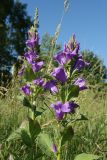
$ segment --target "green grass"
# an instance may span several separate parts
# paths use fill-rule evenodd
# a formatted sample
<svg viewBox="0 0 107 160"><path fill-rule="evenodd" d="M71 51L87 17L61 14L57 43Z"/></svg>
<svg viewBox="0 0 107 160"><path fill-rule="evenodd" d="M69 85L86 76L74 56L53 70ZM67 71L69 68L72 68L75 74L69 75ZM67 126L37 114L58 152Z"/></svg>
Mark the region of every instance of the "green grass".
<svg viewBox="0 0 107 160"><path fill-rule="evenodd" d="M95 154L100 155L102 156L101 160L107 160L107 95L105 94L99 93L95 90L87 90L80 94L80 96L77 103L81 104L79 109L78 109L76 114L78 117L79 113L81 113L88 117L88 120L79 122L80 121L72 123L74 130L75 134L72 140L66 145L66 149L62 150L62 160L74 160L74 157L78 154L83 152L87 153L91 153ZM18 92L17 86L15 89L13 88L10 90L8 95L4 98L0 99L0 155L0 159L3 160L7 160L9 156L9 155L14 154L16 158L14 159L16 160L20 159L21 160L31 160L27 158L26 158L29 151L25 147L21 147L21 143L20 142L9 144L6 141L7 137L19 126L24 119L26 119L27 113L26 108L23 107L21 101L16 99L17 95L19 91Z"/></svg>

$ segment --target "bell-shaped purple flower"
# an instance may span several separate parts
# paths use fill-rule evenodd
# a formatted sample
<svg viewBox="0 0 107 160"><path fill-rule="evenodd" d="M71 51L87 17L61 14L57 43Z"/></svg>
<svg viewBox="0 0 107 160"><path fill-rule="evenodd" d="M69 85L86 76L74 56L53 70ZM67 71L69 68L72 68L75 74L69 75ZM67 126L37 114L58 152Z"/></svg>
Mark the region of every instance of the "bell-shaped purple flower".
<svg viewBox="0 0 107 160"><path fill-rule="evenodd" d="M39 86L43 86L44 80L42 78L38 78L34 80L34 84L38 85Z"/></svg>
<svg viewBox="0 0 107 160"><path fill-rule="evenodd" d="M73 58L78 55L79 48L79 44L76 44L76 46L73 50L73 45L72 42L70 46L66 45L65 46L64 50L60 52L56 55L54 56L54 60L55 60L61 65L63 65L67 63L73 59L71 58Z"/></svg>
<svg viewBox="0 0 107 160"><path fill-rule="evenodd" d="M28 51L30 52L25 53L24 57L27 59L28 63L32 64L32 62L34 62L38 57L39 59L39 57L36 52L32 51Z"/></svg>
<svg viewBox="0 0 107 160"><path fill-rule="evenodd" d="M57 67L59 68L55 68L55 69L51 74L54 78L55 76L55 78L63 83L65 83L67 80L67 74L64 69L63 67Z"/></svg>
<svg viewBox="0 0 107 160"><path fill-rule="evenodd" d="M58 150L58 149L56 145L57 144L52 144L52 150L55 154Z"/></svg>
<svg viewBox="0 0 107 160"><path fill-rule="evenodd" d="M76 53L78 53L80 48L80 44L76 41L76 37L74 33L71 39L70 39L67 45L65 45L64 51L67 52L73 52L75 49Z"/></svg>
<svg viewBox="0 0 107 160"><path fill-rule="evenodd" d="M71 102L67 102L63 105L62 110L64 113L75 113L75 108L79 107L78 106L78 104L77 104L73 101Z"/></svg>
<svg viewBox="0 0 107 160"><path fill-rule="evenodd" d="M64 112L62 110L62 106L63 106L62 102L58 101L56 104L52 104L51 107L55 109L56 115L56 117L60 120L62 120L64 116Z"/></svg>
<svg viewBox="0 0 107 160"><path fill-rule="evenodd" d="M58 89L56 85L56 81L54 80L52 80L47 82L43 85L44 89L50 90L52 93L57 93L58 91Z"/></svg>
<svg viewBox="0 0 107 160"><path fill-rule="evenodd" d="M56 115L56 117L60 120L62 120L65 114L68 113L75 113L75 108L79 107L78 106L74 101L70 102L66 102L65 104L61 104L63 103L59 101L55 104L52 104L51 107L55 109Z"/></svg>
<svg viewBox="0 0 107 160"><path fill-rule="evenodd" d="M77 60L75 64L74 69L76 69L80 71L82 69L90 65L91 64L84 61L82 56L80 55Z"/></svg>
<svg viewBox="0 0 107 160"><path fill-rule="evenodd" d="M31 35L32 37L28 40L26 41L26 45L32 49L36 47L34 46L37 46L39 43L39 36L37 32L35 35Z"/></svg>
<svg viewBox="0 0 107 160"><path fill-rule="evenodd" d="M85 79L81 78L78 78L75 82L74 84L79 86L80 92L82 90L87 89L86 83Z"/></svg>
<svg viewBox="0 0 107 160"><path fill-rule="evenodd" d="M30 85L26 85L21 88L21 90L25 93L23 94L30 95L31 95L32 91L31 93Z"/></svg>
<svg viewBox="0 0 107 160"><path fill-rule="evenodd" d="M37 72L38 71L43 67L44 63L45 62L42 61L38 62L33 62L32 64L32 68L34 72Z"/></svg>
<svg viewBox="0 0 107 160"><path fill-rule="evenodd" d="M56 55L54 56L54 60L55 60L61 65L67 64L66 63L66 56L62 50L61 52L60 52Z"/></svg>

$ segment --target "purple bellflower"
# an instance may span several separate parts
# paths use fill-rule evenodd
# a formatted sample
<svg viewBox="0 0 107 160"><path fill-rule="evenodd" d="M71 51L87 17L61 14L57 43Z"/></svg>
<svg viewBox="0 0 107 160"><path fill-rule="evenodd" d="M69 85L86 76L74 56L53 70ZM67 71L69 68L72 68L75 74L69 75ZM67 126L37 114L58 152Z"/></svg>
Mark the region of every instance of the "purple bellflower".
<svg viewBox="0 0 107 160"><path fill-rule="evenodd" d="M36 47L34 46L37 46L39 43L39 37L37 32L35 35L31 35L32 37L28 40L26 41L26 45L32 49ZM29 32L29 34L30 34L30 33Z"/></svg>
<svg viewBox="0 0 107 160"><path fill-rule="evenodd" d="M36 52L32 51L28 51L30 52L25 53L24 57L27 59L28 63L32 64L32 62L34 62L38 57L39 59L39 57Z"/></svg>
<svg viewBox="0 0 107 160"><path fill-rule="evenodd" d="M63 106L63 112L67 113L71 112L69 113L75 113L75 108L79 107L78 106L78 104L77 104L73 101L71 102L66 102Z"/></svg>
<svg viewBox="0 0 107 160"><path fill-rule="evenodd" d="M55 154L58 150L58 149L56 145L57 144L52 144L52 150Z"/></svg>
<svg viewBox="0 0 107 160"><path fill-rule="evenodd" d="M86 83L85 79L81 78L78 78L75 82L74 84L79 86L80 92L82 90L87 89Z"/></svg>
<svg viewBox="0 0 107 160"><path fill-rule="evenodd" d="M60 120L62 120L64 116L64 112L62 110L62 106L63 106L62 102L58 101L56 104L52 104L51 107L55 109L56 115L56 117Z"/></svg>
<svg viewBox="0 0 107 160"><path fill-rule="evenodd" d="M62 120L66 112L67 113L75 113L75 108L79 107L78 106L76 103L72 102L66 102L65 104L61 104L63 103L59 101L55 104L52 104L51 107L55 109L57 119Z"/></svg>
<svg viewBox="0 0 107 160"><path fill-rule="evenodd" d="M73 41L67 42L69 43L65 45L64 50L60 52L56 55L54 56L54 60L55 60L61 65L63 65L71 61L72 59L73 58L78 55L78 54L80 48L80 44L76 42L75 37L75 35L73 35Z"/></svg>
<svg viewBox="0 0 107 160"><path fill-rule="evenodd" d="M30 85L26 85L21 88L21 90L25 93L23 94L30 95L31 95L32 91L31 93Z"/></svg>
<svg viewBox="0 0 107 160"><path fill-rule="evenodd" d="M34 84L38 85L39 86L43 86L44 80L42 78L38 78L34 80Z"/></svg>
<svg viewBox="0 0 107 160"><path fill-rule="evenodd" d="M63 67L57 67L59 68L55 68L53 72L51 74L54 78L55 76L55 78L63 83L65 83L67 80L67 74L64 69Z"/></svg>
<svg viewBox="0 0 107 160"><path fill-rule="evenodd" d="M33 62L32 65L33 72L37 72L43 67L44 63L45 62L42 61L38 62Z"/></svg>
<svg viewBox="0 0 107 160"><path fill-rule="evenodd" d="M58 54L54 56L54 60L55 60L61 65L63 65L67 63L73 59L71 58L73 58L78 54L77 49L76 47L71 53L71 51L67 51L66 47L64 50L64 51L59 52Z"/></svg>
<svg viewBox="0 0 107 160"><path fill-rule="evenodd" d="M58 89L56 85L56 81L54 80L52 80L47 82L43 85L44 89L50 90L52 93L57 93L58 91Z"/></svg>
<svg viewBox="0 0 107 160"><path fill-rule="evenodd" d="M56 56L55 54L54 59L55 60L61 65L67 64L66 63L66 56L64 52L63 51L59 52Z"/></svg>
<svg viewBox="0 0 107 160"><path fill-rule="evenodd" d="M79 71L84 68L90 65L91 64L84 61L82 56L79 56L75 64L74 69L77 69Z"/></svg>

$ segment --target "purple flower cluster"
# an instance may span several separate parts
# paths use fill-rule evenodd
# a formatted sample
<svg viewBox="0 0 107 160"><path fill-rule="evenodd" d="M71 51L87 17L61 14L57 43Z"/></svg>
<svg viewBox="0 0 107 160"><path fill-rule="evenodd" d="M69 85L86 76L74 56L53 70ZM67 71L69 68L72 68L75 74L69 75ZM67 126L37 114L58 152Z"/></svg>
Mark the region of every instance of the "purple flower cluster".
<svg viewBox="0 0 107 160"><path fill-rule="evenodd" d="M56 113L56 118L57 116L58 120L62 120L65 114L68 113L75 113L75 108L79 107L78 106L77 104L72 101L73 102L67 102L63 104L62 102L58 101L56 104L52 104L51 107L54 108L54 109Z"/></svg>
<svg viewBox="0 0 107 160"><path fill-rule="evenodd" d="M55 68L53 72L51 74L53 77L57 79L57 81L61 82L63 85L66 81L67 83L68 78L69 78L67 74L65 64L66 64L72 61L72 59L75 59L73 69L74 71L75 69L79 71L85 67L86 66L90 64L84 61L82 56L79 55L80 44L76 42L75 36L73 36L72 42L71 40L66 46L65 44L64 50L60 52L56 55L54 56L54 60L58 62L59 66L60 67ZM70 102L65 102L63 105L62 102L58 101L56 104L52 104L51 107L54 108L56 115L57 119L61 120L63 119L65 114L69 113L73 113L75 112L75 108L79 107L78 106L74 101ZM75 80L74 85L80 86L79 87L80 92L82 90L87 89L85 80L81 78L79 78Z"/></svg>
<svg viewBox="0 0 107 160"><path fill-rule="evenodd" d="M61 65L63 65L71 61L74 57L78 56L78 53L80 48L80 44L76 42L75 35L73 35L73 41L72 41L65 45L64 50L58 53L58 54L54 56L54 60L55 60Z"/></svg>
<svg viewBox="0 0 107 160"><path fill-rule="evenodd" d="M34 50L33 49L38 46L39 42L39 37L38 32L35 33L30 31L28 32L29 34L30 40L29 38L26 42L26 44L30 49Z"/></svg>
<svg viewBox="0 0 107 160"><path fill-rule="evenodd" d="M73 41L71 41L67 44L65 45L64 50L60 52L56 55L54 56L54 60L58 62L60 66L61 65L63 66L69 62L71 62L74 57L75 59L75 64L73 69L77 69L79 71L85 67L90 65L90 64L84 61L82 56L80 54L79 56L80 44L76 42L75 35L73 35Z"/></svg>
<svg viewBox="0 0 107 160"><path fill-rule="evenodd" d="M25 52L24 58L25 57L29 64L31 64L33 72L38 72L43 67L44 63L43 61L39 61L39 56L37 52L35 50L39 45L39 39L37 31L36 33L32 33L32 35L30 31L29 33L30 34L30 38L31 39L27 40L26 44L29 48L29 50L26 54Z"/></svg>
<svg viewBox="0 0 107 160"><path fill-rule="evenodd" d="M39 55L36 50L37 50L37 49L39 46L39 37L38 33L33 31L29 31L28 34L29 34L29 38L26 42L26 44L28 48L28 52L25 53L24 56L28 63L32 68L33 72L37 72L41 70L44 65L44 61L40 60ZM25 70L25 67L24 67L20 70L19 75L22 76ZM23 86L22 88L22 90L25 94L29 95L28 94L27 90L23 90ZM37 82L35 81L34 83L36 84Z"/></svg>
<svg viewBox="0 0 107 160"><path fill-rule="evenodd" d="M38 78L34 80L34 84L42 87L46 90L48 90L52 92L53 93L58 93L58 89L56 85L57 82L54 80L52 80L45 82L44 81L42 78Z"/></svg>
<svg viewBox="0 0 107 160"><path fill-rule="evenodd" d="M72 59L75 59L75 63L73 67L73 70L77 69L79 71L86 66L89 65L88 63L84 61L82 56L79 55L79 51L80 47L79 43L76 42L75 37L76 36L73 36L73 40L71 41L66 45L65 44L64 50L60 52L56 55L54 56L54 60L58 62L59 66L52 71L51 73L52 79L47 81L46 80L44 77L45 76L39 77L33 81L34 84L38 86L43 88L45 92L45 90L49 90L51 93L56 94L61 91L58 89L58 85L56 84L64 85L68 81L69 77L66 70L67 69L65 64L66 64L72 61ZM38 45L39 47L39 38L37 33L35 33L29 32L29 36L30 38L31 39L27 40L26 44L28 47L28 52L26 52L24 56L25 58L32 68L33 72L37 72L41 70L44 65L44 61L40 60L40 58L36 50L35 49ZM71 113L75 113L75 109L79 106L74 101L62 103L61 101L57 101L56 104L52 104L51 107L55 110L56 116L58 120L62 120L65 116L66 114ZM85 82L86 81L82 78L78 78L74 81L74 85L80 86L79 87L79 91L83 90L87 88ZM30 85L26 85L21 88L21 90L27 95L31 95L31 89ZM23 66L19 73L21 75L24 73L25 67ZM57 146L53 145L53 149L56 153L56 147Z"/></svg>

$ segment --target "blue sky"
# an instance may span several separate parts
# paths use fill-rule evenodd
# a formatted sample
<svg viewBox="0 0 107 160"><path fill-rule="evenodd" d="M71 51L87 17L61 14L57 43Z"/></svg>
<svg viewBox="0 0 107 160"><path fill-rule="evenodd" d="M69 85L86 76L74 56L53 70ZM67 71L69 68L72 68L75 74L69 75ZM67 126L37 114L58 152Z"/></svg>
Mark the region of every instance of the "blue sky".
<svg viewBox="0 0 107 160"><path fill-rule="evenodd" d="M75 33L77 38L78 42L80 42L81 50L85 49L89 49L95 52L100 58L104 60L105 65L107 66L107 0L69 0L71 5L71 6L68 12L65 16L62 23L61 32L58 41L59 43L64 44L68 41L72 34ZM60 21L64 8L63 6L64 0L19 0L24 3L28 4L27 9L29 15L33 18L35 12L35 8L38 7L39 11L39 16L40 26L39 31L41 36L47 32L51 34L52 35L54 35L56 28Z"/></svg>

